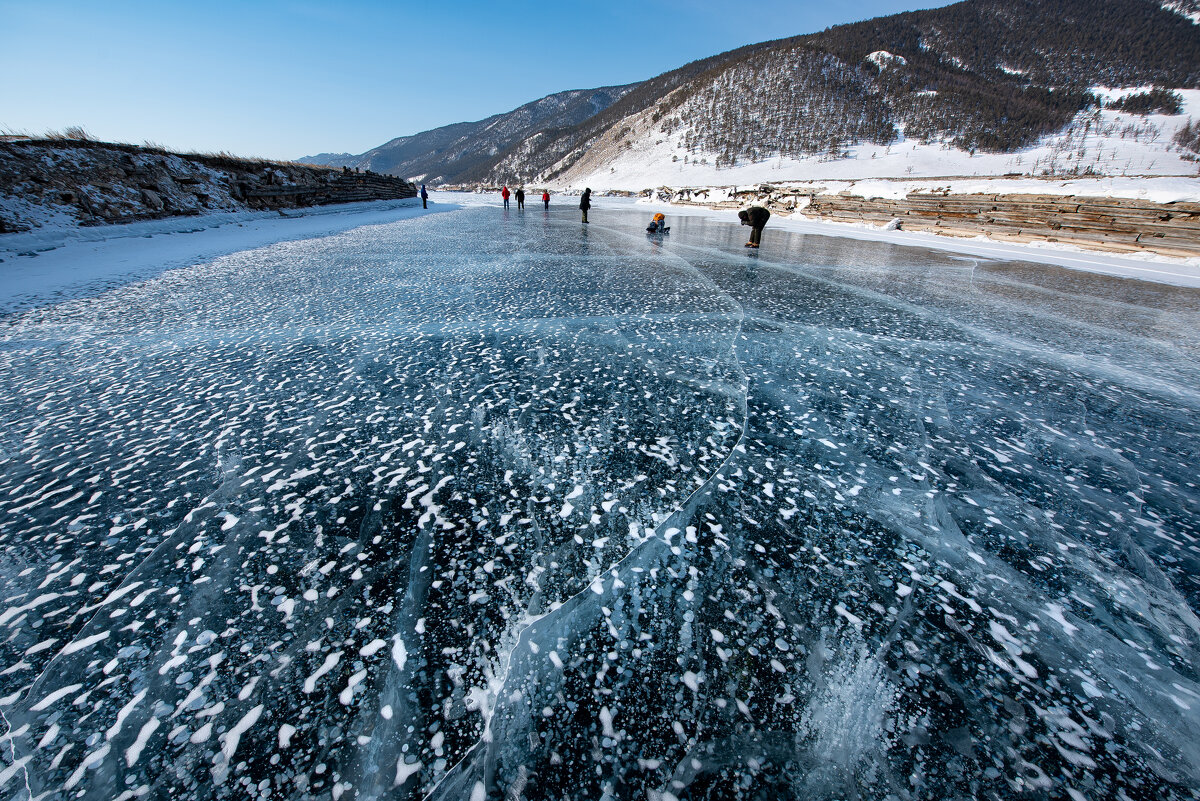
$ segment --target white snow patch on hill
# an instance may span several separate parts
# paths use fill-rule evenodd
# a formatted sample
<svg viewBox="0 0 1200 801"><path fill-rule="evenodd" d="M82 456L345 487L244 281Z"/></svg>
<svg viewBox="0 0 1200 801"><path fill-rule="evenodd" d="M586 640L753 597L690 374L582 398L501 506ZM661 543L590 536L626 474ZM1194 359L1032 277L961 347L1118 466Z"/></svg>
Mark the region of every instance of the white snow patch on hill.
<svg viewBox="0 0 1200 801"><path fill-rule="evenodd" d="M1162 3L1162 7L1167 10L1174 12L1190 20L1195 24L1200 24L1200 10L1197 10L1196 3L1185 0L1168 0Z"/></svg>
<svg viewBox="0 0 1200 801"><path fill-rule="evenodd" d="M715 154L690 153L683 147L684 129L666 135L656 126L642 126L632 117L639 136L603 158L587 158L552 184L556 189L637 190L659 186L702 186L814 180L859 180L872 178L971 177L1016 175L1031 176L1196 176L1199 163L1173 142L1173 136L1190 119L1200 121L1200 90L1179 90L1184 106L1182 114L1141 116L1105 109L1093 109L1082 113L1063 131L1045 138L1035 146L1014 153L998 154L962 151L947 143L925 143L904 139L887 146L863 145L848 148L849 158L831 159L824 155L799 158L779 157L717 169ZM1148 89L1095 87L1094 92L1106 101Z"/></svg>
<svg viewBox="0 0 1200 801"><path fill-rule="evenodd" d="M881 70L892 65L898 65L902 66L907 64L907 59L901 56L882 50L875 51L868 55L865 60L869 61Z"/></svg>

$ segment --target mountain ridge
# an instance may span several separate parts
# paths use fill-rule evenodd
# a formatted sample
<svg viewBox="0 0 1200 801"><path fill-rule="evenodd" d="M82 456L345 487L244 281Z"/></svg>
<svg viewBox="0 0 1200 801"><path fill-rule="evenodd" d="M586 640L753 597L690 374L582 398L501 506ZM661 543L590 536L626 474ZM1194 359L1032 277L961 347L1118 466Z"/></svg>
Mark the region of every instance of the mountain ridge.
<svg viewBox="0 0 1200 801"><path fill-rule="evenodd" d="M296 159L301 163L365 169L415 180L447 182L485 162L514 144L546 128L568 128L602 111L640 84L628 84L558 92L527 103L509 112L490 116L479 121L454 123L419 133L395 138L360 155L327 153Z"/></svg>
<svg viewBox="0 0 1200 801"><path fill-rule="evenodd" d="M602 169L604 161L634 152L653 153L658 159L712 162L720 169L773 158L846 158L852 148L912 141L968 153L1014 153L1067 130L1098 106L1091 87L1151 85L1168 89L1200 88L1200 0L1109 0L1099 6L1089 0L967 0L940 8L908 12L832 27L820 32L755 44L701 59L623 89L605 105L576 119L547 117L510 128L506 136L481 136L489 122L506 118L564 92L480 122L457 124L455 148L437 148L396 165L382 162L370 151L353 164L439 183L569 183ZM449 126L403 139L407 149L416 152Z"/></svg>

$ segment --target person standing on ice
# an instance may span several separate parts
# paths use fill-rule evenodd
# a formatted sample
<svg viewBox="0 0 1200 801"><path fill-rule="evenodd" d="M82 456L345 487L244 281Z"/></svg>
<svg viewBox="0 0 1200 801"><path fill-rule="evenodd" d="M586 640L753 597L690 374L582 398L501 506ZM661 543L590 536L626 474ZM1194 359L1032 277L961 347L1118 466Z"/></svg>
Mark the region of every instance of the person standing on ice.
<svg viewBox="0 0 1200 801"><path fill-rule="evenodd" d="M742 225L749 225L752 229L750 239L744 247L759 248L762 231L771 215L766 208L759 206L754 206L747 209L737 212Z"/></svg>
<svg viewBox="0 0 1200 801"><path fill-rule="evenodd" d="M421 184L420 196L423 204L423 208L427 209L428 191L427 193L426 184Z"/></svg>
<svg viewBox="0 0 1200 801"><path fill-rule="evenodd" d="M519 210L524 210L525 193L523 188L518 188L515 193L517 204Z"/></svg>
<svg viewBox="0 0 1200 801"><path fill-rule="evenodd" d="M582 222L586 224L588 222L588 211L591 207L591 203L590 199L591 195L591 188L585 188L580 201L579 207L582 212Z"/></svg>
<svg viewBox="0 0 1200 801"><path fill-rule="evenodd" d="M548 210L550 200L550 196L548 190L544 190L542 194L542 200L544 204L545 210Z"/></svg>
<svg viewBox="0 0 1200 801"><path fill-rule="evenodd" d="M503 201L503 205L505 209L509 209L509 202L510 192L506 185L502 186L501 194Z"/></svg>

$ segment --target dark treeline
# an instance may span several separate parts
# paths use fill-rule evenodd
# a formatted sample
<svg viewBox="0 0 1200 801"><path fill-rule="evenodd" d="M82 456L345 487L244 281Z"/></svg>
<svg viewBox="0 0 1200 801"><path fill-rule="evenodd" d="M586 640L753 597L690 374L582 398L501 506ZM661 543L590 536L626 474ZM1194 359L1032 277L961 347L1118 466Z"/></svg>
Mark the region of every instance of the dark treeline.
<svg viewBox="0 0 1200 801"><path fill-rule="evenodd" d="M1179 129L1174 138L1174 142L1184 148L1194 153L1200 154L1200 123L1196 123L1189 119L1184 126Z"/></svg>
<svg viewBox="0 0 1200 801"><path fill-rule="evenodd" d="M1107 108L1140 115L1159 114L1175 115L1181 113L1183 106L1182 98L1177 93L1158 88L1149 91L1136 93L1106 103Z"/></svg>

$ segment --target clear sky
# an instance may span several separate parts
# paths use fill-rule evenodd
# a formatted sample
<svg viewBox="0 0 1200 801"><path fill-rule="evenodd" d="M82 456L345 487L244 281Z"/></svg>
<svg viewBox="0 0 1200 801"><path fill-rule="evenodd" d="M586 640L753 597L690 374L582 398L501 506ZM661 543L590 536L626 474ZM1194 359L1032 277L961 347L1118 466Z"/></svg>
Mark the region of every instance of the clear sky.
<svg viewBox="0 0 1200 801"><path fill-rule="evenodd" d="M946 0L860 0L850 3L821 0L691 0L580 2L385 0L191 0L0 0L0 129L33 133L79 125L101 139L140 143L148 140L171 148L287 158L324 152L362 152L393 138L454 122L477 120L558 91L634 82L744 44L822 30L831 25L913 9L947 5Z"/></svg>

